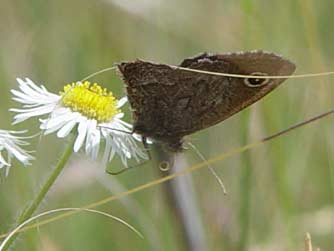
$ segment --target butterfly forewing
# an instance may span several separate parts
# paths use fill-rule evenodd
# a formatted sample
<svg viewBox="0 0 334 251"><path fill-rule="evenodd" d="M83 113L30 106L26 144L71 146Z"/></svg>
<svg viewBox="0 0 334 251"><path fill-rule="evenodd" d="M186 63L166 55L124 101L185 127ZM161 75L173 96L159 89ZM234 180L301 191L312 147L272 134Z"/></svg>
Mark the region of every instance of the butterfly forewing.
<svg viewBox="0 0 334 251"><path fill-rule="evenodd" d="M125 83L130 104L133 110L134 124L134 130L146 137L150 137L168 143L178 142L184 136L219 123L234 114L260 99L278 86L285 79L253 79L235 78L192 72L173 68L167 65L138 60L137 61L120 63L118 67ZM272 53L257 51L253 52L207 55L209 54L202 54L196 57L185 59L180 66L189 68L215 72L239 74L278 75L291 75L295 69L295 65L289 61Z"/></svg>

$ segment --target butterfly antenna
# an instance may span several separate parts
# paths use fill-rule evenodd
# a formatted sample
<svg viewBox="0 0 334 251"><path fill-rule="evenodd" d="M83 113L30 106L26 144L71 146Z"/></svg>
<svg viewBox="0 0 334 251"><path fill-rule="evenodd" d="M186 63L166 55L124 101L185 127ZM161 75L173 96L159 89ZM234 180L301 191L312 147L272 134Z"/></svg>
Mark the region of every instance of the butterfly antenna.
<svg viewBox="0 0 334 251"><path fill-rule="evenodd" d="M109 174L115 176L125 172L126 171L127 171L135 167L138 167L136 166L129 166L131 167L124 168L120 170L115 172L107 170L105 171Z"/></svg>
<svg viewBox="0 0 334 251"><path fill-rule="evenodd" d="M212 174L216 179L223 191L224 195L228 194L227 193L227 191L222 179L217 173L212 166L208 164L207 166L210 171ZM207 161L200 151L190 142L186 143L193 149L200 158L201 159L205 162L207 162Z"/></svg>
<svg viewBox="0 0 334 251"><path fill-rule="evenodd" d="M93 73L82 79L81 82L85 81L95 76L108 71L114 70L118 67L116 66L112 66L114 67L109 67Z"/></svg>

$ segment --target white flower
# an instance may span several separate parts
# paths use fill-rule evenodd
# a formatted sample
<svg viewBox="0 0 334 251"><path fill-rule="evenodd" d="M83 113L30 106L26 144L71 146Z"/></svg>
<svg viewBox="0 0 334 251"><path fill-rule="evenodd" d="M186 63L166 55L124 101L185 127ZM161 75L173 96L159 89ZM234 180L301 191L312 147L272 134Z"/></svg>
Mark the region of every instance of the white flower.
<svg viewBox="0 0 334 251"><path fill-rule="evenodd" d="M147 159L146 155L136 144L135 139L139 140L137 136L132 135L132 126L121 119L124 115L119 108L123 106L127 101L126 96L117 101L112 94L105 89L96 84L91 84L87 81L83 83L79 82L66 85L63 92L59 95L48 92L46 88L42 85L38 86L27 78L25 80L17 79L20 90L10 90L14 96L12 99L24 105L22 109L11 109L9 110L18 113L14 118L14 124L21 122L32 117L46 115L45 119L40 119L40 129L44 130L46 135L55 132L59 138L64 138L75 128L77 135L74 145L74 152L77 152L84 147L86 153L95 160L98 156L101 142L105 138L105 145L103 157L103 164L111 160L115 154L119 155L124 165L127 166L127 160L134 157L138 163L140 158Z"/></svg>
<svg viewBox="0 0 334 251"><path fill-rule="evenodd" d="M17 136L17 134L20 134L26 132L24 131L12 131L0 130L0 169L6 167L6 174L7 176L11 165L11 159L14 157L19 161L25 165L30 165L30 161L34 159L27 151L23 150L20 146L23 146L28 145L30 144L24 141L23 142L24 137ZM7 157L6 159L3 155L4 151Z"/></svg>

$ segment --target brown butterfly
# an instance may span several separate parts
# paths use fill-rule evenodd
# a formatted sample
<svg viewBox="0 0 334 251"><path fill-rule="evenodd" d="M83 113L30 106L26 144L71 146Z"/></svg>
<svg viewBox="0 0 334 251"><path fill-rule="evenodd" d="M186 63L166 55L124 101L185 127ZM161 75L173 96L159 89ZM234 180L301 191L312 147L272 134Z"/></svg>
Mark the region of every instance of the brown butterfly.
<svg viewBox="0 0 334 251"><path fill-rule="evenodd" d="M129 102L133 110L134 126L133 131L142 135L144 142L147 137L166 144L169 150L174 151L182 150L183 137L216 124L226 119L260 99L280 85L285 79L242 78L228 77L192 72L175 68L165 64L161 64L140 60L130 62L123 62L118 64L118 68L125 83ZM295 64L286 59L273 53L261 51L251 51L222 54L211 54L204 53L198 56L183 60L180 67L223 73L251 75L285 76L293 73L295 69Z"/></svg>

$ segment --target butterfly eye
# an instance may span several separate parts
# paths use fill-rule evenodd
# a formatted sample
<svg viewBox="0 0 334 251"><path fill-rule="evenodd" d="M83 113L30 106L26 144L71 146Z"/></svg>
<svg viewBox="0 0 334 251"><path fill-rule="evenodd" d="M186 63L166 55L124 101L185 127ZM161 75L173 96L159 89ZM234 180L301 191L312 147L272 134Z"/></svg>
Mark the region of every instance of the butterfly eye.
<svg viewBox="0 0 334 251"><path fill-rule="evenodd" d="M265 78L246 78L245 77L244 82L246 86L254 88L254 87L258 87L266 85L269 81L271 79ZM266 76L269 74L259 72L255 72L250 75L254 76Z"/></svg>

